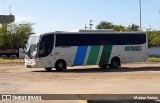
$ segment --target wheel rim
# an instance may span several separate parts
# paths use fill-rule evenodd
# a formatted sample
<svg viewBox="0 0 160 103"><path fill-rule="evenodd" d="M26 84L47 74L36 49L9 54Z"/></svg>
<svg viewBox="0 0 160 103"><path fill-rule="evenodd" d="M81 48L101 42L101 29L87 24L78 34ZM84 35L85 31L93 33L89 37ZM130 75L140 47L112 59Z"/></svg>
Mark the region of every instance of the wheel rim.
<svg viewBox="0 0 160 103"><path fill-rule="evenodd" d="M118 67L118 62L113 62L113 67Z"/></svg>
<svg viewBox="0 0 160 103"><path fill-rule="evenodd" d="M63 63L59 63L58 67L59 65L59 69L63 69L64 67Z"/></svg>

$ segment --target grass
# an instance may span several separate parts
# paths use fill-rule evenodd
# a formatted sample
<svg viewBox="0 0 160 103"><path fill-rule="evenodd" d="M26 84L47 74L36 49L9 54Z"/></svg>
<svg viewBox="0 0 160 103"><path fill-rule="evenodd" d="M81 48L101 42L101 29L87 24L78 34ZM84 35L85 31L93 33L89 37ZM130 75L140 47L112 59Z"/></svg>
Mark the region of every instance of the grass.
<svg viewBox="0 0 160 103"><path fill-rule="evenodd" d="M24 63L24 59L0 59L0 64L4 64L15 63Z"/></svg>
<svg viewBox="0 0 160 103"><path fill-rule="evenodd" d="M150 62L160 62L160 57L157 57L153 56L155 57L149 57L147 61Z"/></svg>

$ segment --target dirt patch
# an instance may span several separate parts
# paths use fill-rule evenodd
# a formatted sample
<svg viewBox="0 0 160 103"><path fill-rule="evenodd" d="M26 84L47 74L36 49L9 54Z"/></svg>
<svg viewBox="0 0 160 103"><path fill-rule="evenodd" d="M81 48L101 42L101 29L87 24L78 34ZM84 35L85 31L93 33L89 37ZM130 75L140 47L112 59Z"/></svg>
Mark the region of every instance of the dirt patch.
<svg viewBox="0 0 160 103"><path fill-rule="evenodd" d="M99 66L84 66L68 68L69 69L63 72L58 72L54 70L50 72L46 72L43 68L41 69L29 69L25 68L24 64L0 64L0 92L3 93L23 93L21 94L30 93L36 93L34 94L40 93L45 94L43 93L49 94L47 93L54 94L137 94L153 94L160 93L160 88L159 90L160 84L160 63L136 63L132 64L124 64L121 69L101 69L97 67Z"/></svg>

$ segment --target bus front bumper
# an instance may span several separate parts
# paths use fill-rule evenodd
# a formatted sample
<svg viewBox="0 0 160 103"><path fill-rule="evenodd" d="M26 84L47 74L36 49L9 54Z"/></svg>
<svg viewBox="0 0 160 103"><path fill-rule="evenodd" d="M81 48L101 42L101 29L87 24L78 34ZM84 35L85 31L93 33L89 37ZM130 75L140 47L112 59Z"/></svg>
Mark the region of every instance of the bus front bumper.
<svg viewBox="0 0 160 103"><path fill-rule="evenodd" d="M35 60L30 59L26 59L25 62L25 66L28 68L37 68L37 66Z"/></svg>

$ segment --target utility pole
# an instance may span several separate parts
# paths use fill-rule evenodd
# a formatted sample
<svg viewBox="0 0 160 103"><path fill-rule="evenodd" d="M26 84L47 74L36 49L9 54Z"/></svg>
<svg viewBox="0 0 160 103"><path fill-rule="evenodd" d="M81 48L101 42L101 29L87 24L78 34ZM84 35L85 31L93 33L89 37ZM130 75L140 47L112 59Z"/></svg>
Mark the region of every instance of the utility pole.
<svg viewBox="0 0 160 103"><path fill-rule="evenodd" d="M90 20L90 30L92 30L93 22L92 24L93 20Z"/></svg>
<svg viewBox="0 0 160 103"><path fill-rule="evenodd" d="M5 14L5 0L4 1L4 16Z"/></svg>
<svg viewBox="0 0 160 103"><path fill-rule="evenodd" d="M160 10L158 11L159 13L159 17L160 15ZM160 22L160 17L159 19L159 24Z"/></svg>
<svg viewBox="0 0 160 103"><path fill-rule="evenodd" d="M12 15L12 9L11 4L9 8L10 15Z"/></svg>
<svg viewBox="0 0 160 103"><path fill-rule="evenodd" d="M142 9L141 4L141 0L139 0L139 4L140 14L140 32L142 29Z"/></svg>
<svg viewBox="0 0 160 103"><path fill-rule="evenodd" d="M90 28L88 29L92 30L93 22L93 20L90 20L90 24L88 25L91 27L87 27L86 23L85 25L85 29L86 29Z"/></svg>

